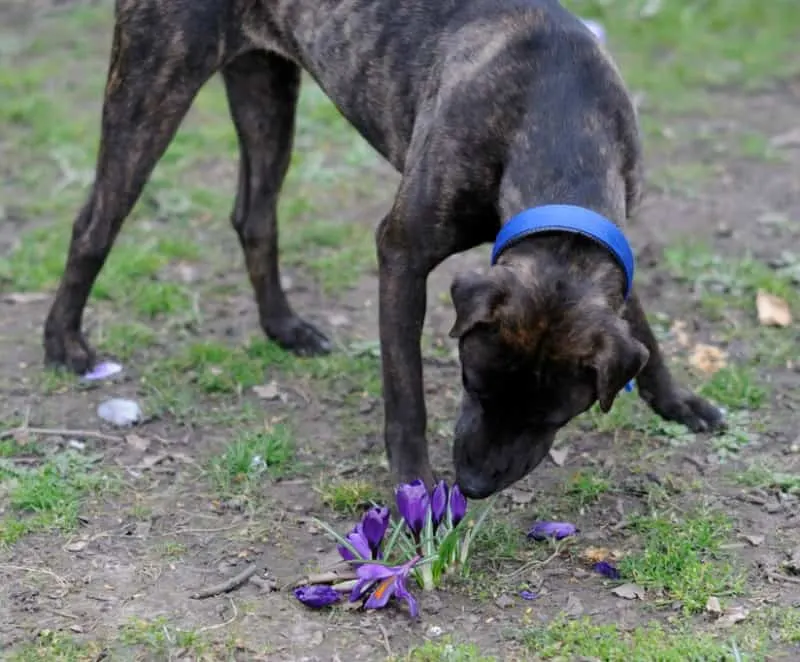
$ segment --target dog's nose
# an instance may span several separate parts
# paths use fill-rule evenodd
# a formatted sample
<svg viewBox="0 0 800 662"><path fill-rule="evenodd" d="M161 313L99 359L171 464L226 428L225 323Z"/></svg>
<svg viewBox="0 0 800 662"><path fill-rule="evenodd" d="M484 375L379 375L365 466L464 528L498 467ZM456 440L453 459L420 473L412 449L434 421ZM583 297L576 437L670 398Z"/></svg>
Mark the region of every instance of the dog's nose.
<svg viewBox="0 0 800 662"><path fill-rule="evenodd" d="M493 481L487 479L479 473L469 470L457 471L456 481L463 494L469 498L477 500L484 499L492 495L495 491L495 485Z"/></svg>

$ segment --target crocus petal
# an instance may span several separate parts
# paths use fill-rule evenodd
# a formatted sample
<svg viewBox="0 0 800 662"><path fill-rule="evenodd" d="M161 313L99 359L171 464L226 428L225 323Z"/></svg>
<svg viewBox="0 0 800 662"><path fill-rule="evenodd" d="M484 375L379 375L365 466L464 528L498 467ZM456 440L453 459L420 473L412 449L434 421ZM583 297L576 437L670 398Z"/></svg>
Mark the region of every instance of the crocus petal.
<svg viewBox="0 0 800 662"><path fill-rule="evenodd" d="M456 484L451 489L449 497L449 505L450 515L453 526L456 526L465 516L467 508L467 502L458 485Z"/></svg>
<svg viewBox="0 0 800 662"><path fill-rule="evenodd" d="M121 372L123 368L120 364L110 361L106 361L96 364L94 368L83 375L83 380L94 381L106 379Z"/></svg>
<svg viewBox="0 0 800 662"><path fill-rule="evenodd" d="M382 507L374 507L367 511L364 516L361 523L361 531L368 544L371 551L371 558L378 558L382 541L388 527L389 519L389 512L388 508Z"/></svg>
<svg viewBox="0 0 800 662"><path fill-rule="evenodd" d="M396 499L398 510L413 533L416 537L424 526L426 516L429 503L429 497L426 486L420 478L408 484L401 485L397 488L396 495Z"/></svg>
<svg viewBox="0 0 800 662"><path fill-rule="evenodd" d="M432 520L435 527L440 523L444 516L446 511L448 499L448 487L444 480L442 480L435 487L431 496L431 504Z"/></svg>
<svg viewBox="0 0 800 662"><path fill-rule="evenodd" d="M418 614L418 606L417 602L411 593L406 588L405 583L402 579L398 579L395 590L395 594L397 598L405 600L408 605L410 616L416 618Z"/></svg>
<svg viewBox="0 0 800 662"><path fill-rule="evenodd" d="M306 606L317 609L329 606L339 601L341 597L339 593L329 585L313 585L309 586L302 586L294 589L294 594L296 598Z"/></svg>
<svg viewBox="0 0 800 662"><path fill-rule="evenodd" d="M359 580L351 592L350 601L354 602L361 598L364 592L377 581L383 580L396 574L396 570L392 568L376 564L361 564L356 569L356 574Z"/></svg>
<svg viewBox="0 0 800 662"><path fill-rule="evenodd" d="M368 560L372 558L371 550L366 538L358 525L353 531L346 536L346 539L358 554L358 559ZM352 552L342 545L338 545L338 550L344 561L350 561L354 560Z"/></svg>
<svg viewBox="0 0 800 662"><path fill-rule="evenodd" d="M608 578L613 580L617 580L621 578L621 574L617 568L610 563L606 561L602 561L594 564L594 570L600 574Z"/></svg>
<svg viewBox="0 0 800 662"><path fill-rule="evenodd" d="M389 600L395 592L399 578L397 575L393 575L381 581L368 598L364 605L364 609L377 609L385 607Z"/></svg>
<svg viewBox="0 0 800 662"><path fill-rule="evenodd" d="M523 590L518 594L525 600L533 600L539 598L538 594L533 592L529 590Z"/></svg>
<svg viewBox="0 0 800 662"><path fill-rule="evenodd" d="M576 534L578 530L573 524L565 522L540 521L535 523L527 534L529 538L536 540L544 540L548 538L553 538L557 540Z"/></svg>

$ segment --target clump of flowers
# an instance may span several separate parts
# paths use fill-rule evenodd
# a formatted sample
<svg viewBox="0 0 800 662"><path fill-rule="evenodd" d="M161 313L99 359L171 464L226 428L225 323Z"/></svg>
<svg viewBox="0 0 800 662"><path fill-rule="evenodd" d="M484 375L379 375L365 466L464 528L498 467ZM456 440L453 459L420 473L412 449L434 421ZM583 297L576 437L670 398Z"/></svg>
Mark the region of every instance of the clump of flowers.
<svg viewBox="0 0 800 662"><path fill-rule="evenodd" d="M418 614L418 604L406 584L411 578L424 590L433 590L441 585L443 578L463 566L468 558L471 544L494 503L494 499L489 500L476 517L467 518L467 501L456 484L451 487L441 480L430 493L421 479L397 487L395 494L399 519L393 519L388 508L376 505L369 509L348 534L342 536L325 523L317 522L337 541L339 554L348 565L350 572L345 575L323 575L325 582L309 581L294 590L295 597L307 606L314 608L326 607L341 601L342 595L349 593L349 602L361 602L366 610L385 607L392 597L405 601L413 618Z"/></svg>

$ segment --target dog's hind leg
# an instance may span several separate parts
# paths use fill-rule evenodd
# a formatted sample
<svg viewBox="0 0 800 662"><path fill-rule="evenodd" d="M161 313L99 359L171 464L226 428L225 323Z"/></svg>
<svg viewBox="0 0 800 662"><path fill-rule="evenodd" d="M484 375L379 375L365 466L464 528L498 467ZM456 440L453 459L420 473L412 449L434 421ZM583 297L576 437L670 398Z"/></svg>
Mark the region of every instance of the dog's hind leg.
<svg viewBox="0 0 800 662"><path fill-rule="evenodd" d="M203 40L196 40L173 24L169 17L158 15L160 5L148 5L144 8L122 3L115 27L103 107L101 134L95 179L87 201L74 222L65 270L45 324L44 335L45 357L48 364L63 365L80 374L93 366L94 356L81 331L83 312L90 293L125 219L136 202L153 169L168 145L198 91L217 68L220 54L212 34L203 35Z"/></svg>
<svg viewBox="0 0 800 662"><path fill-rule="evenodd" d="M225 67L222 72L227 91L229 106L240 142L240 159L238 191L231 220L238 235L258 307L261 326L267 335L283 347L300 355L314 355L330 351L330 342L319 330L299 317L292 309L281 284L279 266L277 204L281 187L289 165L293 141L296 109L300 86L300 70L295 64L276 54L254 51L240 56Z"/></svg>

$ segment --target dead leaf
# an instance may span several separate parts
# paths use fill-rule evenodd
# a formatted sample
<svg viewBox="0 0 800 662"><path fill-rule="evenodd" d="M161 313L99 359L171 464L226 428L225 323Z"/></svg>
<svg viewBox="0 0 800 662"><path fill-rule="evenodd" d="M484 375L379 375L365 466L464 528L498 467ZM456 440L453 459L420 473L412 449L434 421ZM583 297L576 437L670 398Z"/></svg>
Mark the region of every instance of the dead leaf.
<svg viewBox="0 0 800 662"><path fill-rule="evenodd" d="M4 303L15 304L26 304L40 302L49 299L50 295L46 293L36 292L22 292L18 293L9 293L2 295L2 300Z"/></svg>
<svg viewBox="0 0 800 662"><path fill-rule="evenodd" d="M792 316L787 302L778 296L769 293L763 290L759 289L756 296L756 306L759 323L763 326L767 326L788 327L792 322Z"/></svg>
<svg viewBox="0 0 800 662"><path fill-rule="evenodd" d="M745 620L749 616L749 611L743 607L739 606L728 608L716 622L719 627L730 627L737 623Z"/></svg>
<svg viewBox="0 0 800 662"><path fill-rule="evenodd" d="M720 602L718 598L714 596L710 596L707 601L705 607L705 611L715 616L719 616L722 612L722 608Z"/></svg>
<svg viewBox="0 0 800 662"><path fill-rule="evenodd" d="M692 367L706 375L712 375L726 366L726 362L727 354L720 348L710 345L699 343L694 348L689 360Z"/></svg>
<svg viewBox="0 0 800 662"><path fill-rule="evenodd" d="M588 563L593 564L605 561L617 561L622 558L623 554L621 551L608 549L603 547L587 547L581 554L582 558Z"/></svg>
<svg viewBox="0 0 800 662"><path fill-rule="evenodd" d="M671 330L672 334L674 334L677 344L683 347L689 347L689 336L686 330L687 323L682 320L677 320L672 323Z"/></svg>
<svg viewBox="0 0 800 662"><path fill-rule="evenodd" d="M566 460L568 453L568 449L562 449L550 448L549 455L554 464L559 467L563 466Z"/></svg>
<svg viewBox="0 0 800 662"><path fill-rule="evenodd" d="M127 444L131 446L132 449L138 452L144 453L149 448L151 441L148 439L135 434L125 435L125 440Z"/></svg>
<svg viewBox="0 0 800 662"><path fill-rule="evenodd" d="M270 401L275 400L281 397L281 394L277 384L274 380L266 384L254 386L252 389L256 396L261 399Z"/></svg>
<svg viewBox="0 0 800 662"><path fill-rule="evenodd" d="M761 545L765 542L765 535L743 535L742 538L748 542L751 546L757 547Z"/></svg>
<svg viewBox="0 0 800 662"><path fill-rule="evenodd" d="M638 585L631 583L627 583L611 589L611 593L616 596L629 600L644 599L645 595L644 589Z"/></svg>

